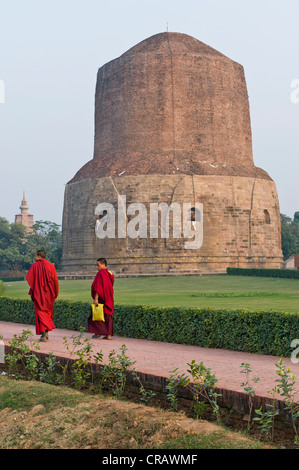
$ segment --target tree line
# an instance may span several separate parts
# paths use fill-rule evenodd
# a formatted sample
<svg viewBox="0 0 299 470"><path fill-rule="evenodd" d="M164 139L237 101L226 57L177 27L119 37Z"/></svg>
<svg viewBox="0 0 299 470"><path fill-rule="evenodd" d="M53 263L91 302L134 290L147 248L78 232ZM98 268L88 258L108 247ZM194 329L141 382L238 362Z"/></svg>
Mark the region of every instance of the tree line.
<svg viewBox="0 0 299 470"><path fill-rule="evenodd" d="M35 254L38 249L42 249L46 251L48 260L55 264L56 268L60 270L62 251L62 235L60 225L53 222L40 220L35 223L32 230L28 231L26 227L19 223L11 223L6 219L0 216L0 271L26 271L35 260Z"/></svg>
<svg viewBox="0 0 299 470"><path fill-rule="evenodd" d="M281 231L282 245L282 249L284 260L288 259L292 254L299 254L299 212L295 212L293 219L281 213Z"/></svg>

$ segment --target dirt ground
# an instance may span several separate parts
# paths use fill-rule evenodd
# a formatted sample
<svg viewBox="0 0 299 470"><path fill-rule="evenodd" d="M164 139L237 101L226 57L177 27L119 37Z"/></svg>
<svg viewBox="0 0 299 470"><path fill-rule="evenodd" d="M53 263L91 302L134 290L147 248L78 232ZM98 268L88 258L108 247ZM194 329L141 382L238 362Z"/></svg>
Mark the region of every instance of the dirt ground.
<svg viewBox="0 0 299 470"><path fill-rule="evenodd" d="M93 396L87 396L73 390L65 390L63 399L58 400L55 405L36 404L38 400L24 410L17 410L7 406L0 411L0 448L5 449L141 449L178 448L268 448L265 444L260 445L239 433L232 432L208 421L188 419L183 413L177 413L139 404L123 401L118 401L112 398ZM24 393L41 395L47 386L49 393L52 386L43 384L26 382ZM8 382L1 380L0 395L5 396ZM73 398L78 401L67 407L63 404ZM22 400L21 392L12 391L11 396L18 394Z"/></svg>

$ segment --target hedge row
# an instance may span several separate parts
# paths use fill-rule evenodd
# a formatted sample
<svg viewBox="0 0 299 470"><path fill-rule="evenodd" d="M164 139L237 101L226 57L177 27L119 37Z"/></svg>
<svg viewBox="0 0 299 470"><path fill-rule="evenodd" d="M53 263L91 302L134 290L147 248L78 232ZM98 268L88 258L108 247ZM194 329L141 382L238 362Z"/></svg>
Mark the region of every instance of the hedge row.
<svg viewBox="0 0 299 470"><path fill-rule="evenodd" d="M233 268L227 267L227 274L230 275L252 276L267 277L273 277L286 278L299 279L299 270L285 269L272 269L238 268Z"/></svg>
<svg viewBox="0 0 299 470"><path fill-rule="evenodd" d="M12 282L23 281L25 280L25 276L18 276L16 277L4 277L0 278L1 281L6 282Z"/></svg>
<svg viewBox="0 0 299 470"><path fill-rule="evenodd" d="M243 310L219 310L208 308L200 308L156 307L132 305L116 305L114 315L115 334L119 336L198 346L210 348L219 348L237 351L289 357L292 352L291 343L293 339L299 338L299 313L268 312L262 311L251 312ZM90 314L90 304L85 302L61 301L57 300L54 307L54 322L57 328L69 329L78 331L82 326L87 332L87 319ZM29 300L19 300L0 297L0 320L34 325L35 317L33 303Z"/></svg>

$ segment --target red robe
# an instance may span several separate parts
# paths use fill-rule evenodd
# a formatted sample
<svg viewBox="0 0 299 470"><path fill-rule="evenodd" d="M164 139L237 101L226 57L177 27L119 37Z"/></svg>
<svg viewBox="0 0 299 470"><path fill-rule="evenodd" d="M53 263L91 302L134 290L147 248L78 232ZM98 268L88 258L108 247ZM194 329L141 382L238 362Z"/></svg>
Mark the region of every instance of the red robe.
<svg viewBox="0 0 299 470"><path fill-rule="evenodd" d="M99 298L98 302L104 305L104 312L105 322L99 321L93 321L91 315L88 319L88 331L95 334L100 335L113 335L113 320L114 298L114 293L113 289L114 281L114 275L107 269L101 269L97 274L92 284L91 289L91 295L94 300L97 292Z"/></svg>
<svg viewBox="0 0 299 470"><path fill-rule="evenodd" d="M30 287L29 294L34 303L35 311L35 318L36 334L40 334L45 331L50 331L55 328L53 321L53 310L55 299L58 297L59 287L56 270L54 265L45 259L39 259L31 265L27 274L26 279Z"/></svg>

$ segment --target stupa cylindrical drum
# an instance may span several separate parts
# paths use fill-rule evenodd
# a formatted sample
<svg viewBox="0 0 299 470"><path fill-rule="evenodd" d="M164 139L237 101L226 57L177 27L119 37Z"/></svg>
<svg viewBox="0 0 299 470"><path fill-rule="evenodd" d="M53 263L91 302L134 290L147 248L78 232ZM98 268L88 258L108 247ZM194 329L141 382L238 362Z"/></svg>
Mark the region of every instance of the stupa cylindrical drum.
<svg viewBox="0 0 299 470"><path fill-rule="evenodd" d="M153 36L141 42L118 58L102 66L98 72L95 97L95 130L93 159L83 166L66 185L63 218L63 247L62 268L64 272L86 274L94 271L95 260L100 257L106 257L113 272L127 274L148 274L224 272L228 266L280 268L282 262L279 203L275 184L266 171L255 166L253 160L249 103L243 67L209 46L188 35L168 32Z"/></svg>

